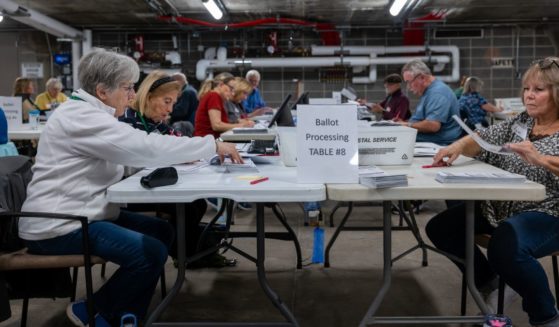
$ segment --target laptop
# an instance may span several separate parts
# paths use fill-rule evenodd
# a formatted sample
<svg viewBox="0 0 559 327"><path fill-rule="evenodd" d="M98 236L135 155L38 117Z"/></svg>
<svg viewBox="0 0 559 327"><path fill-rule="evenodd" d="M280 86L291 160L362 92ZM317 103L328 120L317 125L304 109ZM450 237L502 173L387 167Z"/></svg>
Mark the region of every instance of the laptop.
<svg viewBox="0 0 559 327"><path fill-rule="evenodd" d="M294 126L293 119L290 109L288 109L288 104L290 99L292 95L288 94L284 99L282 103L276 112L273 116L268 125L268 128L272 128L276 122L278 126Z"/></svg>

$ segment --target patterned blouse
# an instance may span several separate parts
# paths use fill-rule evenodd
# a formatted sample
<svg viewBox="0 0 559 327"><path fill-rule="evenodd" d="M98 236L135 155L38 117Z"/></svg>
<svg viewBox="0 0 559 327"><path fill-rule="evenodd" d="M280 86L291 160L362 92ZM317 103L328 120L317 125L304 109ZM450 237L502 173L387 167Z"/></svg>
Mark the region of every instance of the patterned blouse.
<svg viewBox="0 0 559 327"><path fill-rule="evenodd" d="M477 159L485 162L510 172L524 175L527 179L541 184L546 187L546 198L542 201L538 202L520 201L485 201L482 205L483 213L493 225L513 215L526 211L536 211L545 213L559 217L559 177L542 167L535 166L522 160L519 155L501 155L482 150ZM524 112L497 125L493 125L486 129L478 131L482 138L490 143L498 145L503 145L507 143L517 143L525 140L513 131L514 126L523 126L528 130L526 135L530 135L534 124L534 120ZM559 156L559 131L557 133L537 139L532 140L534 147L542 154L546 155Z"/></svg>

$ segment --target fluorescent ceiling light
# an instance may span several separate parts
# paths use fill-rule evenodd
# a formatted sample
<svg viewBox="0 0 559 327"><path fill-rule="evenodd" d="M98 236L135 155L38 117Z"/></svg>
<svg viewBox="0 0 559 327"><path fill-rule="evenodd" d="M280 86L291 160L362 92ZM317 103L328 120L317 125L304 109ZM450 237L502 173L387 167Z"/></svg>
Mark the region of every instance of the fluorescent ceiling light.
<svg viewBox="0 0 559 327"><path fill-rule="evenodd" d="M389 11L392 16L397 16L400 12L404 6L407 2L407 0L394 0L391 7Z"/></svg>
<svg viewBox="0 0 559 327"><path fill-rule="evenodd" d="M202 3L214 18L214 19L218 20L222 18L223 17L223 13L221 9L218 7L215 1L216 0L202 0Z"/></svg>

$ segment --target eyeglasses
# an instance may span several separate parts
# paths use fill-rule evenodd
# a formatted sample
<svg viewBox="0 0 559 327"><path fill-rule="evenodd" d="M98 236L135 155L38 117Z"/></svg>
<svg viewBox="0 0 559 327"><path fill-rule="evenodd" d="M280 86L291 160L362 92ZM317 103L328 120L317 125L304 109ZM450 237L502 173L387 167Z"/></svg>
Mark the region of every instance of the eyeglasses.
<svg viewBox="0 0 559 327"><path fill-rule="evenodd" d="M228 84L224 84L227 86L228 86L231 92L234 92L234 87Z"/></svg>
<svg viewBox="0 0 559 327"><path fill-rule="evenodd" d="M407 84L405 85L409 87L411 84L412 83L419 77L423 75L424 74L420 73L416 75L411 79L412 80L406 81L404 79L404 83Z"/></svg>
<svg viewBox="0 0 559 327"><path fill-rule="evenodd" d="M133 83L127 86L122 86L122 87L129 95L134 93L135 92L134 85Z"/></svg>
<svg viewBox="0 0 559 327"><path fill-rule="evenodd" d="M537 60L532 63L533 65L536 64L537 64L540 69L548 69L552 67L553 65L557 66L558 69L559 67L559 63L554 59L548 58L544 58L546 59Z"/></svg>

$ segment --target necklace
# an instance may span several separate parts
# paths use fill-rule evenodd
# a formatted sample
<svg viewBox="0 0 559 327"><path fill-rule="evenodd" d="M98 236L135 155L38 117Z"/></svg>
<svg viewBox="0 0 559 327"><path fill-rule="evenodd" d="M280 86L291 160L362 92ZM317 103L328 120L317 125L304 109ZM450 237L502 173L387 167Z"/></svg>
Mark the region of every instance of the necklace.
<svg viewBox="0 0 559 327"><path fill-rule="evenodd" d="M536 124L534 124L533 130L533 134L543 134L547 131L553 126L554 126L557 121L557 120L554 121L546 125L541 125L537 126L537 122Z"/></svg>

